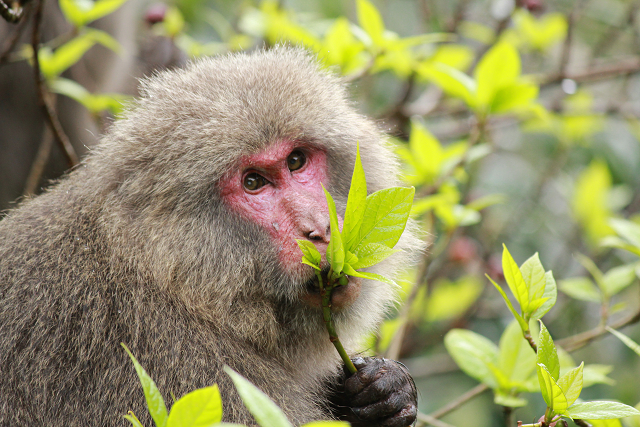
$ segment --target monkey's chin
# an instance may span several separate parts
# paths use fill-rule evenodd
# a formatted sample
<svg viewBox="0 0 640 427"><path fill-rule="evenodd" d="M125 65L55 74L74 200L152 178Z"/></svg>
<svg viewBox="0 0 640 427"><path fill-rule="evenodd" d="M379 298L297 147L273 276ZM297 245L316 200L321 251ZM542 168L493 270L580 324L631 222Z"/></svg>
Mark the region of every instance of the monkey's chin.
<svg viewBox="0 0 640 427"><path fill-rule="evenodd" d="M348 283L345 285L339 285L334 288L331 295L331 309L339 311L349 307L359 298L361 287L361 279L353 276L348 276ZM301 298L306 303L315 308L322 308L322 296L321 296L317 278L315 276L307 282ZM327 275L329 270L323 270L322 275L324 284L328 282Z"/></svg>

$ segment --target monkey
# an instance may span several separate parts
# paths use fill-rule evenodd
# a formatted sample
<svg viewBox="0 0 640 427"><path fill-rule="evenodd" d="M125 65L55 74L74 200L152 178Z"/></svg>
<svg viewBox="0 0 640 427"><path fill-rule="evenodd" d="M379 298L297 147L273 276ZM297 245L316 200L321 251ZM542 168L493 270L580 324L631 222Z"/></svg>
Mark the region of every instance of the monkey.
<svg viewBox="0 0 640 427"><path fill-rule="evenodd" d="M324 255L330 238L329 214L321 183L333 194L341 219L344 214L358 143L369 192L399 184L399 164L385 136L374 121L357 112L343 81L301 48L280 47L195 60L182 69L161 71L141 82L141 97L131 102L81 164L41 194L23 201L0 221L0 425L126 425L123 415L132 410L145 425L152 425L135 370L119 343L125 343L165 395L181 396L190 391L217 383L223 398L223 421L256 425L222 368L229 365L265 392L295 425L322 419L343 419L355 426L409 426L417 418L417 391L408 371L396 361L360 356L362 338L374 331L396 299L396 289L384 283L351 277L331 298L336 327L359 372L349 376L328 337L321 314L317 279L312 269L302 263L296 239L309 239ZM397 247L404 249L370 270L393 278L421 249L414 225L409 224Z"/></svg>

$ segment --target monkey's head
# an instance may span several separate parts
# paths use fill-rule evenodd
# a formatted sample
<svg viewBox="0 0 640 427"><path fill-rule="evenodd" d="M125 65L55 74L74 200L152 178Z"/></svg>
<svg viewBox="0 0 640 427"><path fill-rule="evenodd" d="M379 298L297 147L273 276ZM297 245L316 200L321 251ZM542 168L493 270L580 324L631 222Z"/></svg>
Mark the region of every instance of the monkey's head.
<svg viewBox="0 0 640 427"><path fill-rule="evenodd" d="M321 183L333 194L339 212L344 212L358 141L369 192L398 184L396 160L376 126L354 110L339 79L321 68L310 55L300 50L280 47L269 51L198 60L183 70L163 72L143 82L142 96L114 126L86 165L99 168L95 185L105 186L111 234L125 240L130 251L123 255L155 280L162 289L198 307L201 314L213 305L245 313L249 309L268 317L266 307L278 307L299 319L301 313L317 310L319 299L312 269L302 263L296 239L309 239L324 255L330 236L328 210ZM382 282L352 280L333 297L345 324L369 323L365 330L375 326L395 292ZM378 267L378 271L392 276L401 255ZM400 241L400 246L412 247L412 236ZM322 323L319 315L314 314L314 322Z"/></svg>

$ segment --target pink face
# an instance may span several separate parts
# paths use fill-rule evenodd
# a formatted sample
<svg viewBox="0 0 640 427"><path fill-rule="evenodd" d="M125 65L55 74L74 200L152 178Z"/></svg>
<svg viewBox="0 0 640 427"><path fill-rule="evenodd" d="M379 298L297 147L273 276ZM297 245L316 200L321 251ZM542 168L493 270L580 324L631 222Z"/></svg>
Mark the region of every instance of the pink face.
<svg viewBox="0 0 640 427"><path fill-rule="evenodd" d="M270 235L278 251L279 261L287 271L297 276L310 277L310 267L301 264L302 254L295 239L305 239L314 243L319 251L324 256L330 237L329 215L326 200L320 183L327 185L328 177L326 153L320 149L291 141L283 141L270 146L258 154L242 157L238 168L223 178L220 184L222 199L235 211L264 228ZM339 305L349 305L357 296L360 282L357 286L348 285L336 292L333 301ZM312 297L308 301L314 305L319 305L319 301Z"/></svg>

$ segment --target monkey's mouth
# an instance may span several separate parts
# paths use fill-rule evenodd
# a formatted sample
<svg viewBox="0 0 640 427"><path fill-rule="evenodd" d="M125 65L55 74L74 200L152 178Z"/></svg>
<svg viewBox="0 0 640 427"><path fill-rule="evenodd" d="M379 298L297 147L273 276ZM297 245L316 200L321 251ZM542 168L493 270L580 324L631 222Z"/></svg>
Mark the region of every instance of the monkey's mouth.
<svg viewBox="0 0 640 427"><path fill-rule="evenodd" d="M357 299L360 293L361 279L353 276L348 276L348 284L335 286L332 290L330 304L333 309L339 310L347 307L353 304ZM318 308L322 307L322 297L317 275L315 275L305 283L305 292L301 298L310 305ZM326 268L321 271L321 275L323 286L327 285L329 281L328 277L330 268Z"/></svg>

